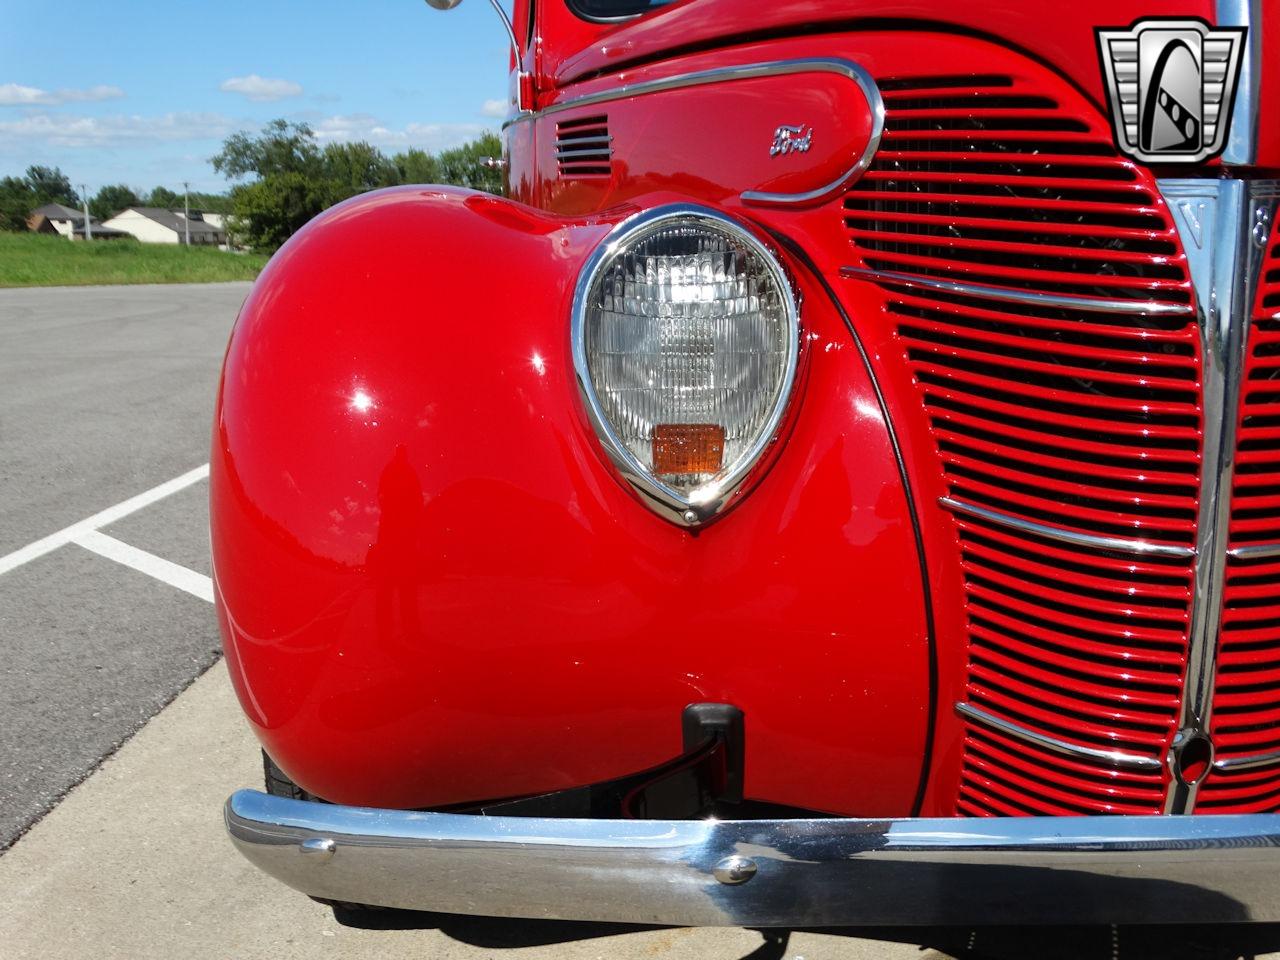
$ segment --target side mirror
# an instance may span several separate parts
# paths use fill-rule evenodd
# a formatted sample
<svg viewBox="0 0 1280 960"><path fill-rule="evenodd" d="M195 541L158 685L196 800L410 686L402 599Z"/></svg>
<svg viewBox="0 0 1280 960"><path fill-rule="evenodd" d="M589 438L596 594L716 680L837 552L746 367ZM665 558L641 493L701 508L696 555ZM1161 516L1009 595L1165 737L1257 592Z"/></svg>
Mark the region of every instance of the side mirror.
<svg viewBox="0 0 1280 960"><path fill-rule="evenodd" d="M490 0L491 5L499 17L506 31L516 67L516 107L522 113L532 108L532 81L530 75L521 70L521 52L511 20L499 0ZM458 6L463 0L424 0L431 8L439 10L450 10Z"/></svg>

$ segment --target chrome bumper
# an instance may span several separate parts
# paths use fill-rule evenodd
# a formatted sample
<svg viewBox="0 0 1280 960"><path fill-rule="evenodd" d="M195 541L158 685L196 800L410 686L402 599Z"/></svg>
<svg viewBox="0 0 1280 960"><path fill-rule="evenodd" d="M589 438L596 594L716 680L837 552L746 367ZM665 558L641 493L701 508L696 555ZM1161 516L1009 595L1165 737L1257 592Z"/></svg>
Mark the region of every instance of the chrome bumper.
<svg viewBox="0 0 1280 960"><path fill-rule="evenodd" d="M447 913L677 925L783 926L942 925L1013 923L1079 924L1280 921L1280 815L865 820L667 821L541 819L404 812L295 801L246 790L231 795L225 806L227 829L234 844L254 865L303 893L322 898Z"/></svg>

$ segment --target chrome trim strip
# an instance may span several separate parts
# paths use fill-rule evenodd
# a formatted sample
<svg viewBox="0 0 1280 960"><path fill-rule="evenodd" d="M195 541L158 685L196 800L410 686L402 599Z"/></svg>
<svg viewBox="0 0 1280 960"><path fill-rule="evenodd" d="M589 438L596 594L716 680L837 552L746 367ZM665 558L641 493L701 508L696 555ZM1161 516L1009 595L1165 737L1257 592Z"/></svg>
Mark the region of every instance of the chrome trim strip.
<svg viewBox="0 0 1280 960"><path fill-rule="evenodd" d="M878 282L1021 304L1096 312L1148 316L1177 315L1189 315L1194 311L1192 306L1160 301L1133 301L1048 293L992 285L961 282L903 273L850 266L845 266L840 269L841 276Z"/></svg>
<svg viewBox="0 0 1280 960"><path fill-rule="evenodd" d="M1259 544L1251 544L1228 549L1227 554L1230 557L1243 560L1260 559L1275 557L1280 557L1280 543L1263 543Z"/></svg>
<svg viewBox="0 0 1280 960"><path fill-rule="evenodd" d="M555 154L557 159L590 158L602 158L607 160L612 158L612 150L607 147L584 147L573 149L558 149Z"/></svg>
<svg viewBox="0 0 1280 960"><path fill-rule="evenodd" d="M955 712L964 718L1016 738L1042 747L1066 756L1095 761L1100 761L1117 766L1146 771L1159 771L1163 765L1159 759L1117 750L1105 750L1074 744L1030 729L1018 724L1000 718L966 702L955 703Z"/></svg>
<svg viewBox="0 0 1280 960"><path fill-rule="evenodd" d="M776 437L791 401L799 360L800 323L798 302L791 282L782 267L776 252L741 222L715 209L694 204L674 203L642 211L617 224L590 255L579 275L575 288L571 317L571 346L578 385L591 422L605 452L626 481L640 494L645 503L666 519L683 526L695 527L724 511L736 490L750 479L764 453ZM738 460L733 471L692 491L688 497L667 486L645 469L618 436L604 412L590 375L585 343L585 316L587 301L598 272L635 234L665 220L705 223L730 233L759 255L783 293L789 329L787 362L779 396L753 445Z"/></svg>
<svg viewBox="0 0 1280 960"><path fill-rule="evenodd" d="M1187 669L1183 687L1177 743L1209 736L1219 634L1221 622L1241 380L1247 352L1247 339L1265 245L1257 243L1252 227L1259 209L1272 209L1280 183L1226 179L1183 179L1157 181L1178 229L1195 291L1202 357L1203 440L1195 569ZM1188 813L1193 810L1199 783L1186 784L1176 775L1170 781L1165 808L1167 813Z"/></svg>
<svg viewBox="0 0 1280 960"><path fill-rule="evenodd" d="M494 817L351 807L308 802L240 790L224 806L225 829L237 850L257 867L303 893L326 899L444 913L687 926L824 927L869 925L1078 924L1259 921L1280 920L1280 815L994 817L990 818L731 820L601 820Z"/></svg>
<svg viewBox="0 0 1280 960"><path fill-rule="evenodd" d="M740 195L745 202L766 205L808 204L821 202L841 192L870 165L883 134L885 119L884 102L874 78L860 64L840 58L819 57L770 61L694 72L661 79L622 85L614 89L574 97L508 120L504 125L569 110L627 98L699 85L798 73L825 72L845 77L856 84L864 96L872 116L872 129L868 143L851 168L834 181L817 189L798 194L745 191Z"/></svg>
<svg viewBox="0 0 1280 960"><path fill-rule="evenodd" d="M569 146L576 146L588 144L607 144L613 140L612 135L597 135L593 136L578 137L566 136L558 136L555 141L557 149Z"/></svg>
<svg viewBox="0 0 1280 960"><path fill-rule="evenodd" d="M1215 760L1213 766L1217 770L1246 770L1280 763L1280 751L1274 751L1269 753Z"/></svg>
<svg viewBox="0 0 1280 960"><path fill-rule="evenodd" d="M1195 550L1190 547L1153 543L1146 541L1096 535L1041 524L972 504L947 496L939 498L940 505L955 512L972 516L1015 530L1074 545L1094 549L1114 551L1138 555L1153 555L1186 558L1195 556Z"/></svg>
<svg viewBox="0 0 1280 960"><path fill-rule="evenodd" d="M1234 111L1226 145L1221 157L1223 166L1247 166L1256 164L1260 123L1260 100L1261 78L1263 66L1262 0L1216 0L1216 24L1221 27L1247 27L1244 54L1240 66Z"/></svg>

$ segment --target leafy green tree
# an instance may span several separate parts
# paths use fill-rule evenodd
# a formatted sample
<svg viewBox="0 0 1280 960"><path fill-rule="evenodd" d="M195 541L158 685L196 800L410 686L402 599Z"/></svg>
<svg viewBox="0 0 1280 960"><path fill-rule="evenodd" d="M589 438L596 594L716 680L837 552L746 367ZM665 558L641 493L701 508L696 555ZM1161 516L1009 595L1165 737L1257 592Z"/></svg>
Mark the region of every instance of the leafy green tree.
<svg viewBox="0 0 1280 960"><path fill-rule="evenodd" d="M389 159L376 147L365 142L328 144L321 149L310 126L277 119L267 124L258 134L238 133L228 138L212 161L214 168L234 183L229 194L229 211L237 236L255 250L271 251L284 242L289 236L326 207L364 192L401 183L452 183L498 194L502 189L500 172L484 166L480 158L502 154L498 136L489 133L470 143L434 156L414 148ZM193 194L193 209L215 209L197 204Z"/></svg>
<svg viewBox="0 0 1280 960"><path fill-rule="evenodd" d="M282 119L277 119L268 123L257 137L242 132L231 136L224 143L222 151L212 159L214 169L231 179L253 176L263 178L278 174L300 174L318 179L321 171L321 159L312 128L304 123L292 124Z"/></svg>
<svg viewBox="0 0 1280 960"><path fill-rule="evenodd" d="M190 204L192 209L208 212L227 214L232 212L231 198L227 195L193 191L190 195Z"/></svg>
<svg viewBox="0 0 1280 960"><path fill-rule="evenodd" d="M127 208L140 205L140 200L134 191L126 185L118 184L103 186L89 203L90 213L102 220L109 219Z"/></svg>
<svg viewBox="0 0 1280 960"><path fill-rule="evenodd" d="M231 191L231 212L239 222L246 242L256 250L273 250L325 207L329 190L324 174L324 164L312 130L307 124L292 124L279 118L267 124L258 136L237 133L225 141L221 152L212 159L214 168L232 180L254 177L253 181L234 185Z"/></svg>
<svg viewBox="0 0 1280 960"><path fill-rule="evenodd" d="M325 187L323 193L326 207L361 193L398 184L401 179L396 165L385 157L376 147L364 142L349 143L333 143L326 145L321 154L321 160Z"/></svg>
<svg viewBox="0 0 1280 960"><path fill-rule="evenodd" d="M502 155L501 141L495 133L485 133L478 138L459 147L444 151L438 157L441 181L501 195L503 191L501 171L482 165L481 160L487 157L497 158Z"/></svg>
<svg viewBox="0 0 1280 960"><path fill-rule="evenodd" d="M0 180L0 230L11 231L25 231L27 227L27 218L36 205L29 182L24 178L8 176Z"/></svg>
<svg viewBox="0 0 1280 960"><path fill-rule="evenodd" d="M182 206L183 200L183 195L167 188L162 186L156 186L149 194L146 201L146 206L168 209Z"/></svg>
<svg viewBox="0 0 1280 960"><path fill-rule="evenodd" d="M435 156L417 148L412 148L396 155L393 160L397 168L400 184L429 184L441 182L440 166Z"/></svg>
<svg viewBox="0 0 1280 960"><path fill-rule="evenodd" d="M71 207L79 207L80 198L73 188L68 177L59 168L34 165L26 170L26 180L32 193L33 208L50 203L59 203Z"/></svg>
<svg viewBox="0 0 1280 960"><path fill-rule="evenodd" d="M240 234L248 245L255 250L268 251L276 249L307 222L324 208L323 183L298 172L273 174L256 181L233 188L232 195L234 217L240 225Z"/></svg>

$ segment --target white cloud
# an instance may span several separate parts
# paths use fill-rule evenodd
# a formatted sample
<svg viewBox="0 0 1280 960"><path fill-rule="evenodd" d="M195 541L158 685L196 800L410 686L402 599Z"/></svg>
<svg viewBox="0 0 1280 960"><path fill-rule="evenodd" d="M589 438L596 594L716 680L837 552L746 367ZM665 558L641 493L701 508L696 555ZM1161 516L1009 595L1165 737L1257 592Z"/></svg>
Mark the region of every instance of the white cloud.
<svg viewBox="0 0 1280 960"><path fill-rule="evenodd" d="M72 102L95 102L125 97L124 91L118 87L109 85L98 85L82 89L62 89L51 91L15 83L0 84L0 106L49 106Z"/></svg>
<svg viewBox="0 0 1280 960"><path fill-rule="evenodd" d="M489 99L484 101L480 111L482 116L502 119L506 117L508 110L508 106L506 101L501 99Z"/></svg>
<svg viewBox="0 0 1280 960"><path fill-rule="evenodd" d="M254 73L247 76L229 78L221 83L219 89L225 92L241 94L251 101L260 102L276 101L287 98L300 96L303 92L303 88L300 84L282 79L264 78Z"/></svg>
<svg viewBox="0 0 1280 960"><path fill-rule="evenodd" d="M432 152L452 148L478 136L490 127L483 124L471 123L427 124L411 122L400 129L387 126L374 116L368 114L333 115L312 125L317 137L320 141L365 141L380 147L395 149L416 147Z"/></svg>
<svg viewBox="0 0 1280 960"><path fill-rule="evenodd" d="M236 129L237 125L230 119L220 114L208 113L171 113L160 116L147 117L116 114L103 117L81 117L42 113L32 113L15 120L0 120L0 146L15 146L37 144L72 147L110 147L129 143L221 139Z"/></svg>

